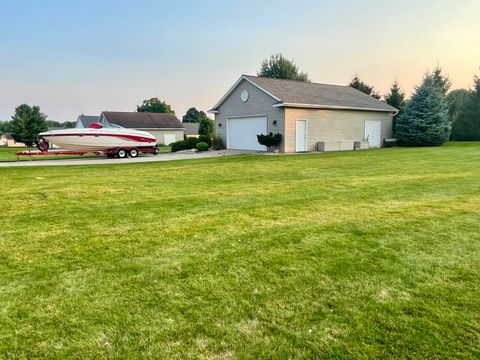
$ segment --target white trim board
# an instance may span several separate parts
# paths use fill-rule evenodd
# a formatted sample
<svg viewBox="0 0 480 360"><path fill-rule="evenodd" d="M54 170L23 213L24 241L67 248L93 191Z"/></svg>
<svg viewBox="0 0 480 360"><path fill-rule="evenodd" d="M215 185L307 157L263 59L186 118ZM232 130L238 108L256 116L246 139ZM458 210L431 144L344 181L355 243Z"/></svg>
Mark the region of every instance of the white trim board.
<svg viewBox="0 0 480 360"><path fill-rule="evenodd" d="M319 109L342 110L346 110L367 111L383 112L392 113L396 113L394 112L396 111L371 108L364 108L354 107L326 105L307 104L295 103L279 103L281 104L276 104L272 106L275 107L283 107L302 108Z"/></svg>

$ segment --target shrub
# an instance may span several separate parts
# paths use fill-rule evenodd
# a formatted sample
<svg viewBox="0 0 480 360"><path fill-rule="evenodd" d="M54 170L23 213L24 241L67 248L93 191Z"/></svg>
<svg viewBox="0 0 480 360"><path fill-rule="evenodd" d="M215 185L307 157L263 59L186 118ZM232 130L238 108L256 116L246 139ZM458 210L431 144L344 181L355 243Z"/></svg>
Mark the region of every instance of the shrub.
<svg viewBox="0 0 480 360"><path fill-rule="evenodd" d="M200 142L196 144L196 148L199 152L208 151L209 147L209 145L205 142Z"/></svg>
<svg viewBox="0 0 480 360"><path fill-rule="evenodd" d="M198 133L201 135L205 135L212 138L215 132L214 122L210 119L205 116L200 119Z"/></svg>
<svg viewBox="0 0 480 360"><path fill-rule="evenodd" d="M217 150L223 150L225 149L225 145L222 138L218 137L214 137L212 143L212 149Z"/></svg>
<svg viewBox="0 0 480 360"><path fill-rule="evenodd" d="M282 135L278 133L274 134L271 132L267 135L260 134L256 136L259 143L260 144L265 146L269 149L269 151L272 146L276 146L275 147L280 145L282 140Z"/></svg>
<svg viewBox="0 0 480 360"><path fill-rule="evenodd" d="M199 139L191 137L189 137L185 140L183 140L175 142L170 145L171 147L171 151L174 152L185 150L193 149L196 148L197 143L200 143Z"/></svg>
<svg viewBox="0 0 480 360"><path fill-rule="evenodd" d="M209 136L205 135L200 135L198 138L199 142L203 142L208 144L209 147L213 146L212 145L212 140Z"/></svg>
<svg viewBox="0 0 480 360"><path fill-rule="evenodd" d="M170 145L171 149L171 152L175 152L188 149L187 148L186 145L186 141L183 140L175 142Z"/></svg>
<svg viewBox="0 0 480 360"><path fill-rule="evenodd" d="M191 149L196 148L197 143L200 142L199 139L192 137L188 137L185 141L186 150L187 149Z"/></svg>

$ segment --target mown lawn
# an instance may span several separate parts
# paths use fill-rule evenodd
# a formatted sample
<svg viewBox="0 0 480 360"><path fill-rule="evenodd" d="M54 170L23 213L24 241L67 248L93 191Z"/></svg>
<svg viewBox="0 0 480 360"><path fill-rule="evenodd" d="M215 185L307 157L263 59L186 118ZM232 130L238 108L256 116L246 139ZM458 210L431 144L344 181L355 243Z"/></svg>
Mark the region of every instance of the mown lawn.
<svg viewBox="0 0 480 360"><path fill-rule="evenodd" d="M434 148L389 149L357 152L287 156L245 156L161 163L95 166L0 169L1 198L0 223L0 356L24 358L46 357L88 359L111 358L286 358L459 358L472 359L480 357L480 144L466 143Z"/></svg>
<svg viewBox="0 0 480 360"><path fill-rule="evenodd" d="M86 154L81 156L75 155L54 155L28 156L22 156L18 157L15 153L20 152L28 151L28 149L24 147L23 148L9 147L0 147L0 162L21 161L30 161L43 160L62 159L83 158L92 157L96 157L96 155L90 154ZM160 147L160 153L170 153L170 147ZM36 149L32 149L32 151L37 151Z"/></svg>

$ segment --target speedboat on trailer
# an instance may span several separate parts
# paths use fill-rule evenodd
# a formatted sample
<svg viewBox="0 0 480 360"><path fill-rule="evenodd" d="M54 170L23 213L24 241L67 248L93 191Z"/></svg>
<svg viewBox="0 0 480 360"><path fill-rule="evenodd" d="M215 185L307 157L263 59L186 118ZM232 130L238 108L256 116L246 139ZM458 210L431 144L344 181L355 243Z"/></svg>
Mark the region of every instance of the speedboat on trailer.
<svg viewBox="0 0 480 360"><path fill-rule="evenodd" d="M86 152L102 152L108 155L117 155L120 157L124 157L128 154L133 157L137 156L139 152L147 152L156 154L158 150L156 146L157 139L149 132L123 128L123 127L105 122L93 123L87 128L76 128L46 131L39 134L39 141L37 145L40 151L44 152L48 151L49 142L61 148L69 151Z"/></svg>

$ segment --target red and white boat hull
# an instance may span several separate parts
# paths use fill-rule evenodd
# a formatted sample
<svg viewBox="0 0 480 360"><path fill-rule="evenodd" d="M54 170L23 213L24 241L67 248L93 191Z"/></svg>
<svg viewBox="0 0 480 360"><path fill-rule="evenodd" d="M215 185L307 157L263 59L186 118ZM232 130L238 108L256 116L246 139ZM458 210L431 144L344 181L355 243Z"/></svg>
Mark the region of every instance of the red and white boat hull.
<svg viewBox="0 0 480 360"><path fill-rule="evenodd" d="M118 129L103 128L99 129L83 128L66 129L49 131L39 134L39 137L44 139L62 149L73 151L100 151L119 148L131 148L154 147L156 144L156 138L147 132L122 128Z"/></svg>

